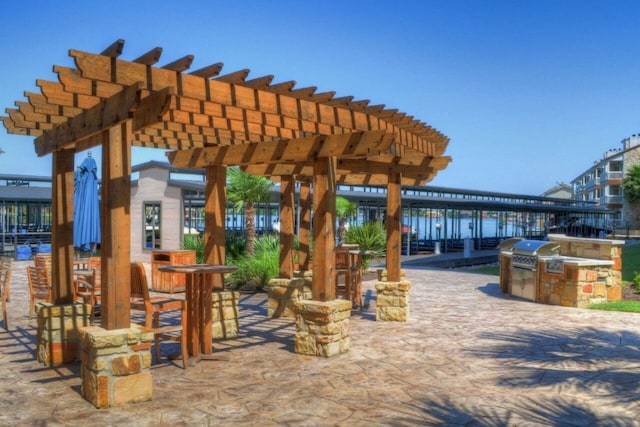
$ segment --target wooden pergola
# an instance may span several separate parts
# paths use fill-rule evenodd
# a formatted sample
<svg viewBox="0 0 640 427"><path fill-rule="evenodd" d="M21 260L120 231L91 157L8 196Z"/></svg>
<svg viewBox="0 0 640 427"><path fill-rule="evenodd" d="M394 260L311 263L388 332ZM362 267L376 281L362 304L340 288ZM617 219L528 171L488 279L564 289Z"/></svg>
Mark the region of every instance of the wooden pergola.
<svg viewBox="0 0 640 427"><path fill-rule="evenodd" d="M307 247L312 229L314 273L312 287L313 299L324 301L335 298L334 258L335 190L337 183L387 186L387 272L389 281L400 280L401 222L401 185L424 185L451 161L444 154L449 138L424 123L404 113L350 97L336 97L334 92L318 93L316 87L296 88L294 81L272 84L273 75L248 79L249 69L222 75L222 62L189 72L192 54L158 67L162 49L157 47L131 61L120 59L125 41L119 40L99 54L70 50L76 68L53 66L59 81L36 80L40 92L25 92L26 101L16 101L16 108L6 108L8 116L1 118L9 133L35 137L35 150L39 156L52 154L53 172L52 284L55 305L72 303L74 153L96 146L102 146L102 326L107 329L127 328L130 324L129 299L131 146L169 149L168 158L175 167L206 168L205 238L205 261L222 265L225 261L226 167L239 166L251 173L281 181L281 277L291 277L293 271L294 184L301 181L301 246ZM308 253L302 252L301 264L308 262Z"/></svg>

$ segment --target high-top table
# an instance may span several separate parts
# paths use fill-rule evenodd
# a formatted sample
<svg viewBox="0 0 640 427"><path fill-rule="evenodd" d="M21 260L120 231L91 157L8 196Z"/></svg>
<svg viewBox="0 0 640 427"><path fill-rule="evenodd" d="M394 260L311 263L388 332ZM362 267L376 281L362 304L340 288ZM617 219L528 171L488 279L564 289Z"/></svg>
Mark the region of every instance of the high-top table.
<svg viewBox="0 0 640 427"><path fill-rule="evenodd" d="M183 325L183 333L187 333L187 345L190 358L189 365L194 366L201 360L221 360L213 356L212 331L212 297L213 285L211 276L215 274L226 274L234 271L238 268L233 266L210 264L186 264L184 265L169 265L158 267L158 271L185 273L186 283L187 325Z"/></svg>

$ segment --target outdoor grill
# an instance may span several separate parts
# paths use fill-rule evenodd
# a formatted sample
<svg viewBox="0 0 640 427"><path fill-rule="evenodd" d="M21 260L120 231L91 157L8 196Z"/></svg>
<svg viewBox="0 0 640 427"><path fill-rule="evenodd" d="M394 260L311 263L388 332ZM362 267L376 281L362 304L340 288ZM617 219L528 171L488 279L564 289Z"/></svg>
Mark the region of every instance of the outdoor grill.
<svg viewBox="0 0 640 427"><path fill-rule="evenodd" d="M522 240L512 245L512 256L511 263L512 267L520 268L535 271L538 260L542 257L551 257L559 255L559 244L554 242L531 240Z"/></svg>

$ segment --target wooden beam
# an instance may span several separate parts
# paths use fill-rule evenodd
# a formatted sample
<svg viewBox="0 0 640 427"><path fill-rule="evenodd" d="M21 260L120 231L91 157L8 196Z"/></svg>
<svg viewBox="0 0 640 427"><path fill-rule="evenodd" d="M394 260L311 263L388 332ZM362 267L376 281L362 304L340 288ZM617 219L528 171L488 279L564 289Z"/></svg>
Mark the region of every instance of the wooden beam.
<svg viewBox="0 0 640 427"><path fill-rule="evenodd" d="M313 198L313 259L312 300L327 301L336 299L335 286L335 257L334 253L335 245L335 200L336 196L335 175L335 158L328 157L317 159L314 163Z"/></svg>
<svg viewBox="0 0 640 427"><path fill-rule="evenodd" d="M248 144L219 147L209 147L177 151L166 153L169 160L174 166L183 167L200 168L209 165L246 165L260 163L298 162L323 157L355 157L383 153L391 144L393 136L387 134L383 131L372 131L370 132L357 132L349 134L344 134L268 142L263 142L259 144Z"/></svg>
<svg viewBox="0 0 640 427"><path fill-rule="evenodd" d="M309 271L311 254L310 252L311 244L311 212L312 208L311 185L311 181L305 181L300 183L299 194L299 201L298 205L299 209L299 227L298 231L299 243L299 249L298 258L300 271Z"/></svg>
<svg viewBox="0 0 640 427"><path fill-rule="evenodd" d="M51 242L52 246L51 283L53 302L56 306L74 303L73 272L73 255L74 187L74 150L61 150L53 153L52 160L53 165L52 170L53 174L52 191L52 219Z"/></svg>
<svg viewBox="0 0 640 427"><path fill-rule="evenodd" d="M386 260L387 276L387 281L392 282L400 282L401 250L401 173L392 173L388 175L387 196L386 230L387 234Z"/></svg>
<svg viewBox="0 0 640 427"><path fill-rule="evenodd" d="M205 253L204 255L206 263L222 265L226 264L225 253L225 229L226 207L226 174L227 168L224 166L212 166L206 168L205 203L205 230L204 234L205 248ZM213 288L219 290L224 289L224 282L221 274L212 275Z"/></svg>
<svg viewBox="0 0 640 427"><path fill-rule="evenodd" d="M290 175L282 177L280 188L280 219L279 242L279 277L291 279L294 271L293 264L294 238L294 212L295 186L294 177Z"/></svg>
<svg viewBox="0 0 640 427"><path fill-rule="evenodd" d="M131 148L129 142L131 138L131 121L123 121L103 132L104 140L102 147L101 228L101 326L108 330L129 328L131 324L130 313L130 243L131 226L130 209L131 181Z"/></svg>
<svg viewBox="0 0 640 427"><path fill-rule="evenodd" d="M73 143L92 136L109 128L127 119L131 119L135 130L153 123L160 121L169 104L170 95L168 90L157 92L143 98L140 89L140 84L135 84L126 88L121 92L103 101L94 107L87 110L81 114L58 126L35 140L36 152L41 156L49 153L57 149L63 148Z"/></svg>

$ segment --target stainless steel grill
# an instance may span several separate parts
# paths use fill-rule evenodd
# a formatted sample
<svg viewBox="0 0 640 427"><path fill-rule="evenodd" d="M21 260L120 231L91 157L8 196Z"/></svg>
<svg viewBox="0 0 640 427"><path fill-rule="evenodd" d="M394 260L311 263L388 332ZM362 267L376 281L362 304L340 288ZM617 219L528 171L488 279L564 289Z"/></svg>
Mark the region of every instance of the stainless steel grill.
<svg viewBox="0 0 640 427"><path fill-rule="evenodd" d="M513 267L535 270L539 258L544 257L559 256L559 244L554 242L531 240L522 240L512 245L512 257L511 262Z"/></svg>

